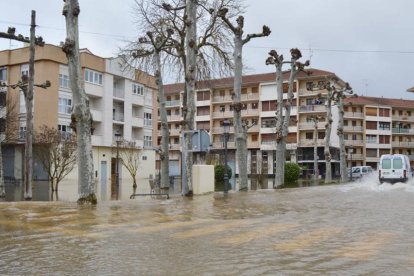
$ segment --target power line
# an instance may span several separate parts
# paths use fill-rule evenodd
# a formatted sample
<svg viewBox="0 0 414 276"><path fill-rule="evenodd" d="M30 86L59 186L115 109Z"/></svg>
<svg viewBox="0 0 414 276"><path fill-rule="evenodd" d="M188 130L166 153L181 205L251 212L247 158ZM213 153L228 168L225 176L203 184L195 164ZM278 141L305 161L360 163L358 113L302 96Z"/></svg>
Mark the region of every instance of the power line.
<svg viewBox="0 0 414 276"><path fill-rule="evenodd" d="M351 53L370 53L391 54L414 54L414 50L371 50L349 49L340 49L318 48L314 48L298 47L303 51L310 51L311 55L315 52L328 52ZM128 38L132 39L135 37L125 35L121 35L105 33L84 31L78 31L81 33L102 36L106 37L121 38ZM272 49L287 50L292 49L288 47L254 46L245 46L246 48L261 49ZM0 19L0 23L16 25L21 26L30 26L30 24L1 20ZM39 29L51 29L61 31L65 31L65 28L60 28L49 26L38 25Z"/></svg>

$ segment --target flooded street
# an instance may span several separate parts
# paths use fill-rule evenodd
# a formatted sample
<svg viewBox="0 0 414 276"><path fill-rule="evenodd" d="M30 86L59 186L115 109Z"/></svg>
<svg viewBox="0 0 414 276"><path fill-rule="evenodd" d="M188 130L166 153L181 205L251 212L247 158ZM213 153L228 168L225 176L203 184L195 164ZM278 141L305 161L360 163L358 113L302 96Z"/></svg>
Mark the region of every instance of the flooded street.
<svg viewBox="0 0 414 276"><path fill-rule="evenodd" d="M168 200L145 197L115 201L102 201L95 207L79 207L73 202L0 202L0 275L44 275L48 274L81 275L251 275L271 274L318 275L329 274L411 275L414 268L414 184L379 185L374 181L367 180L350 184L289 189L255 191L244 193L230 193L225 199L221 193L197 196L192 199L174 196Z"/></svg>

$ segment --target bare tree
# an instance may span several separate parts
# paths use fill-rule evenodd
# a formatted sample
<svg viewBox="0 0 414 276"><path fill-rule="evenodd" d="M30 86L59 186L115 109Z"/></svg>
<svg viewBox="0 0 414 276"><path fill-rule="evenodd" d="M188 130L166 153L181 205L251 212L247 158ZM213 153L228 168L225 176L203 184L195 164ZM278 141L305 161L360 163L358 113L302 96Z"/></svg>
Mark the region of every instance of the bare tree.
<svg viewBox="0 0 414 276"><path fill-rule="evenodd" d="M152 6L156 7L155 11L150 14L146 14L143 26L147 26L152 30L157 29L157 23L162 22L168 26L168 29L174 29L174 34L169 41L171 43L169 48L164 50L168 54L164 59L164 64L168 64L171 71L178 76L184 75L185 85L183 103L183 115L184 119L182 123L183 136L184 140L183 145L183 156L185 172L183 176L184 182L184 190L186 195L192 195L192 166L191 137L190 133L194 130L195 102L196 81L203 79L208 79L217 74L223 73L231 67L231 61L228 49L231 44L227 34L227 30L219 21L217 11L228 5L232 7L237 8L233 0L216 0L212 1L202 0L185 0L172 1L150 0ZM155 33L163 33L159 31Z"/></svg>
<svg viewBox="0 0 414 276"><path fill-rule="evenodd" d="M95 190L93 160L91 140L91 134L92 116L89 105L89 99L84 90L84 83L82 78L81 71L79 48L78 18L80 11L78 0L65 0L63 11L66 21L66 25L67 37L62 48L68 59L70 85L73 95L72 126L77 135L78 155L78 188L79 196L78 203L86 203L97 204Z"/></svg>
<svg viewBox="0 0 414 276"><path fill-rule="evenodd" d="M240 15L237 19L237 25L233 25L227 17L228 9L224 8L219 11L219 15L234 35L234 50L233 54L234 64L234 90L233 103L236 145L237 153L237 162L239 171L240 183L240 190L248 190L247 152L247 130L248 126L242 123L241 112L243 105L241 101L242 72L243 68L243 46L248 43L252 39L262 37L269 36L271 32L270 28L264 25L263 28L262 33L249 34L243 37L244 31L244 17Z"/></svg>
<svg viewBox="0 0 414 276"><path fill-rule="evenodd" d="M11 98L12 97L7 97L7 93L3 91L0 91L0 198L5 197L5 187L3 165L2 152L2 148L4 144L11 143L17 141L18 137L18 132L17 132L19 120L18 118L16 101Z"/></svg>
<svg viewBox="0 0 414 276"><path fill-rule="evenodd" d="M154 32L148 30L145 36L141 36L138 40L130 43L122 52L126 58L126 63L134 68L138 68L146 72L154 72L158 89L157 92L157 99L159 103L159 107L161 122L161 148L159 152L161 163L161 188L169 188L169 131L163 81L163 65L161 61L161 56L166 54L162 52L170 47L168 42L171 36L175 32L171 29L162 30L167 26L162 22L158 22L158 24L153 23L157 28L153 28ZM148 7L142 2L136 2L137 6L137 11L141 17L145 17L151 13ZM159 31L162 33L155 33Z"/></svg>
<svg viewBox="0 0 414 276"><path fill-rule="evenodd" d="M35 134L35 144L34 151L35 155L38 159L47 173L48 175L52 193L58 191L58 187L60 182L73 170L76 163L76 138L69 133L59 131L59 130L44 125L40 127L40 131Z"/></svg>
<svg viewBox="0 0 414 276"><path fill-rule="evenodd" d="M298 61L302 56L300 50L295 48L290 50L291 56L291 61L284 61L283 55L279 55L275 50L270 51L269 56L266 61L266 65L274 65L276 68L277 103L276 119L276 164L275 187L284 184L284 172L286 157L285 158L286 148L286 139L288 135L288 129L291 107L294 95L293 92L293 88L298 71L303 71L305 66L309 66L309 61L307 61L303 64ZM290 71L288 83L288 90L286 103L283 100L283 73L282 68L284 64L290 64ZM283 117L283 110L285 110L285 114Z"/></svg>
<svg viewBox="0 0 414 276"><path fill-rule="evenodd" d="M117 150L121 159L122 165L127 169L131 176L133 180L133 194L135 194L137 186L137 182L136 178L137 176L141 158L142 154L142 153L138 147L136 146L135 142L131 142L127 141L123 140L125 141L121 141L120 146Z"/></svg>

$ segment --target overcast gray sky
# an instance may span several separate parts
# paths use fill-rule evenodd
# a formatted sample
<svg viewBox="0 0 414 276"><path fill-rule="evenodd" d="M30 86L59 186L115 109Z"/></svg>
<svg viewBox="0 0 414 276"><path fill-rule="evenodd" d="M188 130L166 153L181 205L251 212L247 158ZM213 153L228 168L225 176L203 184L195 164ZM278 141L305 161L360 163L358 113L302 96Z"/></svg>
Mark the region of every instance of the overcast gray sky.
<svg viewBox="0 0 414 276"><path fill-rule="evenodd" d="M268 25L273 32L269 38L256 39L247 45L244 52L245 64L248 68L245 73L258 73L271 72L274 68L263 65L269 50L274 49L288 57L289 49L293 47L301 48L305 60L311 58L311 67L334 72L344 80L349 82L357 93L361 95L414 99L414 94L407 93L406 89L414 86L413 70L414 58L414 0L404 0L383 1L377 0L244 0L247 6L245 17L246 32L259 32L263 24ZM86 47L96 54L105 57L113 56L124 39L133 39L137 32L132 11L133 0L80 0L81 9L80 20L80 33L81 47ZM31 9L37 10L38 34L43 36L47 43L57 44L65 38L65 21L61 13L64 1L52 0L0 0L1 13L0 22L0 29L6 31L9 25L16 26L18 33L28 35ZM0 40L0 50L21 46L21 43Z"/></svg>

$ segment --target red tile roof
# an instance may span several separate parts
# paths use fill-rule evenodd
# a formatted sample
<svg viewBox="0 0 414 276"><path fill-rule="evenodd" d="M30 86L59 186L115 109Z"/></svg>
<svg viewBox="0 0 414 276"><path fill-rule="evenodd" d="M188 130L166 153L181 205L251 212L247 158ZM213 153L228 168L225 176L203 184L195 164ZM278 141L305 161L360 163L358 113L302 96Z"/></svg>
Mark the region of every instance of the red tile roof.
<svg viewBox="0 0 414 276"><path fill-rule="evenodd" d="M211 80L201 81L196 84L197 89L212 88L212 89L225 88L232 88L234 83L234 77L227 77L229 78L215 79ZM275 82L276 77L274 73L265 73L263 74L246 75L242 77L242 86L253 85L268 82ZM307 69L312 74L308 75L304 72L299 72L297 78L298 80L303 79L328 76L331 75L335 75L334 73L317 69ZM165 90L165 94L173 94L178 93L184 90L184 83L177 83L175 84L169 84L164 86ZM284 80L288 80L290 71L284 71L283 76Z"/></svg>
<svg viewBox="0 0 414 276"><path fill-rule="evenodd" d="M363 96L360 96L356 97L350 97L345 99L344 102L347 103L351 103L354 105L365 105L384 106L389 106L395 108L397 108L414 109L414 100L398 99L389 98L369 97Z"/></svg>

